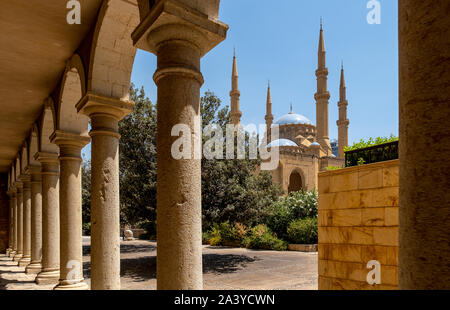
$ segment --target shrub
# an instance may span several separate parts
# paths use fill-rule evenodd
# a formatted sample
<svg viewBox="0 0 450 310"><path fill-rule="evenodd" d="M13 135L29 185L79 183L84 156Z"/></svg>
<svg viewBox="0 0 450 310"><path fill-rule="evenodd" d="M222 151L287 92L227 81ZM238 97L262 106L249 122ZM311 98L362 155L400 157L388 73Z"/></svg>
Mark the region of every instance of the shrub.
<svg viewBox="0 0 450 310"><path fill-rule="evenodd" d="M214 224L212 230L208 232L209 236L209 244L212 246L240 246L247 233L247 229L245 225L239 223L231 224L228 221L220 224Z"/></svg>
<svg viewBox="0 0 450 310"><path fill-rule="evenodd" d="M207 245L210 244L211 235L209 231L205 232L203 232L202 235L202 243L203 245Z"/></svg>
<svg viewBox="0 0 450 310"><path fill-rule="evenodd" d="M90 236L91 224L90 222L86 222L88 223L83 223L82 226L83 235L86 236Z"/></svg>
<svg viewBox="0 0 450 310"><path fill-rule="evenodd" d="M291 243L298 244L316 244L318 241L318 222L317 218L306 218L304 219L299 219L292 221L289 225L288 230L287 228L288 239Z"/></svg>
<svg viewBox="0 0 450 310"><path fill-rule="evenodd" d="M139 239L144 240L156 240L156 221L144 221L146 222L141 222L138 226L146 231L146 232L140 235L139 238Z"/></svg>
<svg viewBox="0 0 450 310"><path fill-rule="evenodd" d="M400 139L391 133L390 137L378 137L374 139L370 137L367 141L363 139L362 138L359 142L355 142L353 145L345 147L344 150L346 152L354 150L361 149L369 147L383 144L391 142L397 141Z"/></svg>
<svg viewBox="0 0 450 310"><path fill-rule="evenodd" d="M342 167L332 166L328 166L326 169L326 171L333 171L342 169Z"/></svg>
<svg viewBox="0 0 450 310"><path fill-rule="evenodd" d="M317 217L318 213L318 195L316 191L308 191L303 190L292 193L285 197L281 198L267 209L266 223L271 230L276 233L279 238L287 239L287 229L290 223L294 220L309 217Z"/></svg>
<svg viewBox="0 0 450 310"><path fill-rule="evenodd" d="M253 227L250 231L248 236L244 240L244 244L246 248L257 249L263 249L270 250L283 251L287 249L287 243L277 238L266 225L260 224L260 225Z"/></svg>

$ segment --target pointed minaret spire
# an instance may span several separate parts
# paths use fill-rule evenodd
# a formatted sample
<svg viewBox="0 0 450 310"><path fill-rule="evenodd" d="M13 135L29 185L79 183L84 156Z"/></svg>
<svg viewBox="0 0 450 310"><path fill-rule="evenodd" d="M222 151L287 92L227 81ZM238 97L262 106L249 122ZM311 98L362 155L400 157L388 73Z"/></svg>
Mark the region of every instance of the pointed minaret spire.
<svg viewBox="0 0 450 310"><path fill-rule="evenodd" d="M321 146L327 156L331 156L332 152L331 146L329 140L328 110L328 102L330 98L330 94L327 89L327 82L328 70L326 66L326 53L325 48L323 27L321 18L320 34L319 37L318 60L318 69L316 70L317 84L317 91L315 95L316 105L316 132L317 140Z"/></svg>
<svg viewBox="0 0 450 310"><path fill-rule="evenodd" d="M340 91L340 99L338 103L339 113L339 120L337 121L338 131L338 158L345 158L344 150L347 145L348 147L348 131L349 121L347 118L347 110L348 102L346 99L346 90L343 63L341 67Z"/></svg>
<svg viewBox="0 0 450 310"><path fill-rule="evenodd" d="M342 61L341 69L340 86L340 101L342 101L346 100L346 89L344 73L343 63Z"/></svg>
<svg viewBox="0 0 450 310"><path fill-rule="evenodd" d="M322 23L322 19L321 17L320 34L319 38L318 57L318 67L321 68L325 68L326 66L326 53L325 49L324 36Z"/></svg>
<svg viewBox="0 0 450 310"><path fill-rule="evenodd" d="M232 124L236 125L240 124L240 119L242 115L242 113L239 109L239 104L240 92L238 89L238 73L237 66L236 53L234 48L233 55L232 80L232 88L230 92L231 102L231 110L230 117L231 115Z"/></svg>
<svg viewBox="0 0 450 310"><path fill-rule="evenodd" d="M265 118L266 122L267 142L270 143L271 141L270 133L274 117L272 113L272 100L271 95L270 80L268 83L267 95L266 108L266 114Z"/></svg>
<svg viewBox="0 0 450 310"><path fill-rule="evenodd" d="M270 80L268 83L267 95L266 108L266 116L272 116L272 100L271 95Z"/></svg>

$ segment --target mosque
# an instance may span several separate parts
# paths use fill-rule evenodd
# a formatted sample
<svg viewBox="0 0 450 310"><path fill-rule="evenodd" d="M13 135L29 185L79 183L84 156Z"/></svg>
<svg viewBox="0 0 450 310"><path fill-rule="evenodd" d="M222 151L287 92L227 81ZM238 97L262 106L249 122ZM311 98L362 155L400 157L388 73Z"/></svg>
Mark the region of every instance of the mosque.
<svg viewBox="0 0 450 310"><path fill-rule="evenodd" d="M326 55L323 28L321 23L318 53L318 67L316 71L317 83L317 91L315 95L316 107L316 125L304 115L293 113L292 104L290 112L274 120L272 112L272 104L270 84L268 84L265 121L268 129L266 133L267 137L267 148L279 148L280 157L278 168L271 171L273 180L281 185L284 191L288 193L302 189L308 190L317 189L318 183L318 173L330 166L344 167L344 149L348 144L348 132L349 120L347 116L347 110L348 102L346 98L346 90L343 64L341 68L339 109L337 152L333 155L333 150L336 146L336 141L330 140L329 135L329 116L328 109L330 96L327 85L328 70L326 66ZM231 120L234 125L240 124L242 113L239 109L239 102L240 92L238 88L238 76L236 56L234 54L232 72L232 89L230 93L231 101ZM271 139L271 128L275 125L279 125L279 139Z"/></svg>

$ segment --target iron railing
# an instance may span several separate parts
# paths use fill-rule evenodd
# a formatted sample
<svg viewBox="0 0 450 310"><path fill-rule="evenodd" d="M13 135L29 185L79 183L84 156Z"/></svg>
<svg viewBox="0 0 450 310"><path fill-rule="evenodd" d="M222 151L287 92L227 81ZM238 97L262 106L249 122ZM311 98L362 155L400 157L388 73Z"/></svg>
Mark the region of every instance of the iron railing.
<svg viewBox="0 0 450 310"><path fill-rule="evenodd" d="M367 164L385 161L398 159L398 141L393 141L395 142L391 142L369 147L354 150L345 152L345 166L350 167L359 165L363 164Z"/></svg>

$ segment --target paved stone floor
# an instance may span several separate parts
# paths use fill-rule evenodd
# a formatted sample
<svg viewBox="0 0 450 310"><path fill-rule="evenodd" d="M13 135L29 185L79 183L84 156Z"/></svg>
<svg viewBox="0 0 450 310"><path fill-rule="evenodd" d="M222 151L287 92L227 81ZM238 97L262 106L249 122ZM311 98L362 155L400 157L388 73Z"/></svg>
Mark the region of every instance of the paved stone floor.
<svg viewBox="0 0 450 310"><path fill-rule="evenodd" d="M283 289L306 290L317 290L317 253L284 252L266 251L257 251L245 249L203 246L204 289L218 290L227 289L232 290L249 289L276 290ZM151 290L156 289L156 243L149 241L129 241L121 243L121 285L123 290ZM0 289L16 290L25 289L51 289L53 285L39 286L34 283L34 276L24 274L24 267L19 267L7 257L0 255ZM90 284L89 274L90 262L90 245L89 238L84 238L83 247L84 275L87 283Z"/></svg>

